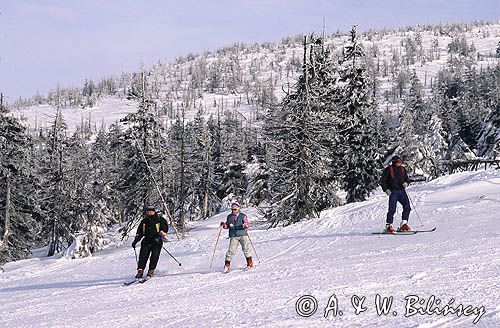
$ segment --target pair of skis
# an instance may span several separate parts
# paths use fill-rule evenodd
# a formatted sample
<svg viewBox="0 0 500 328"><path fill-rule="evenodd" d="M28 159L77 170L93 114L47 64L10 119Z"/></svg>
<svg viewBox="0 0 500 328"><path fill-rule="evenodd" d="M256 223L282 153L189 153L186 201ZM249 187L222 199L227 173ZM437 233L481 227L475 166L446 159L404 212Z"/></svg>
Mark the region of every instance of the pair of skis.
<svg viewBox="0 0 500 328"><path fill-rule="evenodd" d="M143 278L137 278L133 280L123 283L124 286L129 286L136 283L144 283L152 278L150 277L145 277Z"/></svg>
<svg viewBox="0 0 500 328"><path fill-rule="evenodd" d="M137 278L133 280L126 282L123 283L124 286L129 286L138 283L144 283L152 278L153 277L145 277L143 278ZM252 268L250 267L245 267L245 268L233 270L229 270L226 272L222 272L225 274L231 273L233 271L248 271Z"/></svg>
<svg viewBox="0 0 500 328"><path fill-rule="evenodd" d="M231 269L226 271L221 272L224 274L228 274L235 271L248 271L252 268L254 267L245 267L243 268L239 268L232 270Z"/></svg>
<svg viewBox="0 0 500 328"><path fill-rule="evenodd" d="M392 233L383 231L381 232L374 232L371 234L382 235L414 235L419 233L432 232L436 230L436 227L433 228L424 230L419 230L401 231L396 231Z"/></svg>

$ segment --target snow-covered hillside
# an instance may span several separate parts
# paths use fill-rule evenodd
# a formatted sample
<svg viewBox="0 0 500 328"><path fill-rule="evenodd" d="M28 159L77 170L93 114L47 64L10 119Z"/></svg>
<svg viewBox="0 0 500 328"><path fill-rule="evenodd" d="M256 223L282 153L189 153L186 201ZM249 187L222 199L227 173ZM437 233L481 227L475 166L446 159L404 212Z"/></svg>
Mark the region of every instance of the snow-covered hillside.
<svg viewBox="0 0 500 328"><path fill-rule="evenodd" d="M283 228L266 229L265 225L255 224L249 232L261 261L253 270L246 272L236 269L224 276L221 271L228 240L221 238L213 269L208 266L221 220L228 214L223 213L194 226L187 238L167 244L168 250L183 263L180 267L166 253L162 253L156 277L146 283L125 287L121 284L134 276L135 258L130 239L123 244L101 251L89 258L74 260L62 258L35 258L6 264L4 273L0 274L0 327L290 327L500 327L500 233L497 228L500 208L500 169L479 172L466 172L443 177L426 184L410 186L408 191L416 210L411 213L411 226L438 227L435 232L404 236L378 235L371 233L382 229L388 198L380 192L365 202L351 204L323 212L320 219L304 222ZM296 311L297 302L304 295L314 296L318 305L317 312L309 317L300 317ZM377 295L394 298L388 315L377 315L375 301ZM452 314L440 315L435 308L442 309L447 303L455 310L461 303L469 316ZM439 302L429 305L434 314L405 316L405 312L425 307L434 296ZM355 295L366 298L363 305L367 310L356 315L350 299ZM329 300L338 300L338 316L323 316ZM427 304L406 306L405 297L417 296ZM233 263L235 268L242 268L244 260L240 250ZM255 209L243 209L255 222L257 214ZM307 304L302 304L301 310L308 311Z"/></svg>
<svg viewBox="0 0 500 328"><path fill-rule="evenodd" d="M103 127L108 127L112 124L117 122L129 113L133 113L137 111L137 104L124 98L120 98L115 96L111 96L101 100L93 107L81 108L71 107L61 109L61 114L65 123L70 131L74 132L77 127L90 126L92 130L97 130ZM50 105L40 105L19 109L11 114L24 122L32 129L36 130L41 129L46 129L52 126L57 114L57 107Z"/></svg>
<svg viewBox="0 0 500 328"><path fill-rule="evenodd" d="M240 44L197 55L190 54L173 62L161 62L148 69L148 78L154 85L155 100L159 108L166 107L174 110L188 103L187 119L191 119L199 108L203 108L206 114L227 110L234 111L242 115L251 123L255 122L256 112L267 107L272 98L282 99L286 90L295 83L301 71L303 46L301 36L284 38L281 42L247 45ZM407 89L409 73L415 71L425 90L429 91L440 69L445 68L452 56L449 52L450 43L463 39L469 47L473 47L473 66L478 69L497 65L496 51L500 34L500 22L484 23L426 26L419 26L398 30L369 31L359 36L370 65L370 72L378 81L378 104L381 111L400 106L400 96L392 95L398 88ZM66 106L62 114L75 113L69 118L68 125L70 131L90 118L92 126L109 125L135 107L125 101L117 101L116 97L103 96L94 106L83 110L76 106ZM54 106L36 105L12 111L13 116L24 117L29 126L47 127L53 120ZM347 32L326 36L326 43L337 59L350 40ZM117 93L125 96L133 81L131 73L125 73L119 78L113 77L116 81ZM102 113L114 119L102 121ZM55 98L54 90L49 98ZM125 102L127 108L124 113Z"/></svg>

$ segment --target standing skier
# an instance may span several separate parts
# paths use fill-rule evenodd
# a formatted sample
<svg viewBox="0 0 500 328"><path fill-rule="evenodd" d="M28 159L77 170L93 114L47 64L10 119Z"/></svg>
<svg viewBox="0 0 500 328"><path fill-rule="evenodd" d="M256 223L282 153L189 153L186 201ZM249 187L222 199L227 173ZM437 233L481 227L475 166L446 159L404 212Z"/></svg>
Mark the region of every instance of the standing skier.
<svg viewBox="0 0 500 328"><path fill-rule="evenodd" d="M137 272L135 278L141 279L149 257L149 269L147 275L148 278L152 277L159 259L164 239L168 231L168 224L166 220L157 214L156 208L151 205L145 206L145 217L139 224L135 238L132 243L132 247L135 248L137 243L144 237L141 243Z"/></svg>
<svg viewBox="0 0 500 328"><path fill-rule="evenodd" d="M253 265L250 249L250 241L246 229L250 227L250 222L248 218L245 214L240 212L240 204L234 201L231 206L231 214L227 215L226 222L221 222L220 225L225 229L229 229L229 237L230 239L229 248L226 254L225 259L224 274L230 271L230 262L232 257L236 252L239 244L241 244L243 252L246 258L247 264L247 270L254 266Z"/></svg>
<svg viewBox="0 0 500 328"><path fill-rule="evenodd" d="M405 190L409 183L409 179L405 168L402 164L402 159L398 156L393 156L391 160L391 165L390 165L384 169L382 176L380 180L380 184L383 190L389 197L389 209L387 215L385 232L390 233L396 232L392 225L393 221L393 217L396 211L397 202L400 202L403 207L402 220L398 231L409 231L411 230L408 224L409 215L411 210L408 196Z"/></svg>

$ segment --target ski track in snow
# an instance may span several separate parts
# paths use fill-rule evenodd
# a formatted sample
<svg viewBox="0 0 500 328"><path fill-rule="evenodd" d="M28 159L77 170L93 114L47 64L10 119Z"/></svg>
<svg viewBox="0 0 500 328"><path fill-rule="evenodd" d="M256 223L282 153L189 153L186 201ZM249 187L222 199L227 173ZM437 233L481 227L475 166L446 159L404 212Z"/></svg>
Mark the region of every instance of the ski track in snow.
<svg viewBox="0 0 500 328"><path fill-rule="evenodd" d="M372 235L383 228L388 199L380 190L366 202L350 204L323 212L319 219L302 222L291 226L266 230L264 226L253 226L249 232L261 261L254 255L255 268L247 272L240 271L246 265L240 248L232 263L233 270L228 274L220 274L228 245L227 231L223 231L217 248L213 268L209 266L220 222L228 213L222 213L204 222L196 223L186 239L167 243L166 247L181 263L180 267L163 251L155 278L145 283L122 287L123 282L131 280L135 270L135 256L129 240L122 245L106 249L89 258L74 260L62 258L35 258L7 264L4 273L0 274L0 327L145 327L150 326L173 327L409 327L500 327L500 234L497 229L500 205L500 171L466 172L443 177L429 183L409 186L408 192L426 228L437 226L436 232L405 236ZM456 305L484 306L486 312L477 324L473 325L474 316L426 315L404 316L404 298L410 294L426 299L433 295L445 304L453 298ZM313 295L318 301L318 311L309 318L301 317L295 312L295 304L301 295ZM393 296L393 309L398 315L376 315L374 303L377 294L383 297ZM327 302L334 293L344 316L323 318ZM365 296L367 311L356 316L350 301L352 295ZM409 219L412 226L421 225L413 210ZM251 219L257 217L256 209L244 209ZM394 222L399 223L400 207Z"/></svg>

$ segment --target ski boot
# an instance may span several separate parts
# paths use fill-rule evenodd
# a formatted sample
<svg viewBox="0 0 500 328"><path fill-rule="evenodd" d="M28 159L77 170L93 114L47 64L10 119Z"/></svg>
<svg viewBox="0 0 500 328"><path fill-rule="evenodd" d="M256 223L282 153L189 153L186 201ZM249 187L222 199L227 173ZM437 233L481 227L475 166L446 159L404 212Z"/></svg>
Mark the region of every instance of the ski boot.
<svg viewBox="0 0 500 328"><path fill-rule="evenodd" d="M137 273L135 276L136 279L140 279L144 276L143 275L144 270L143 269L139 269L138 268Z"/></svg>
<svg viewBox="0 0 500 328"><path fill-rule="evenodd" d="M230 261L225 261L225 263L223 273L228 273L230 270Z"/></svg>
<svg viewBox="0 0 500 328"><path fill-rule="evenodd" d="M253 264L252 257L247 257L246 259L247 263L247 268L246 266L245 270L248 270L253 267Z"/></svg>
<svg viewBox="0 0 500 328"><path fill-rule="evenodd" d="M149 269L147 274L147 278L149 278L153 277L154 271L154 269Z"/></svg>
<svg viewBox="0 0 500 328"><path fill-rule="evenodd" d="M398 231L411 231L411 229L407 223L407 220L402 220L399 228Z"/></svg>
<svg viewBox="0 0 500 328"><path fill-rule="evenodd" d="M384 233L388 233L391 234L396 233L396 232L393 226L391 225L393 224L387 224L385 229L384 232Z"/></svg>

